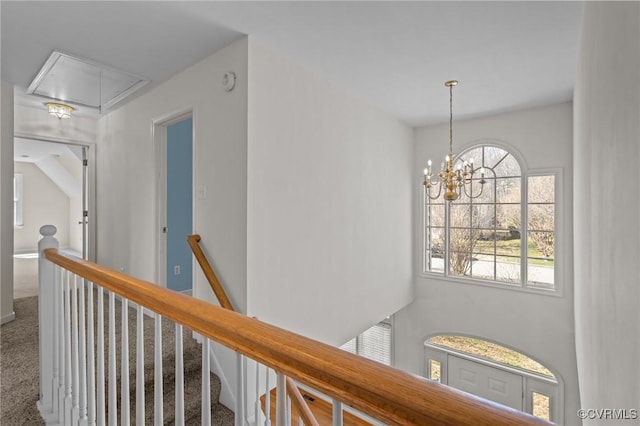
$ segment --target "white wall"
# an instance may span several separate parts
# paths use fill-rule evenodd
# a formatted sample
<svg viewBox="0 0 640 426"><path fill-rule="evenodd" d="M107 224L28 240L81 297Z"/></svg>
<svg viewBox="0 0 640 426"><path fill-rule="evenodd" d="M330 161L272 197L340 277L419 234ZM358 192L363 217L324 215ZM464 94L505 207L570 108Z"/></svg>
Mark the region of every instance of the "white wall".
<svg viewBox="0 0 640 426"><path fill-rule="evenodd" d="M0 85L0 216L0 322L10 321L14 317L13 304L13 174L14 165L13 150L14 117L13 100L13 85L1 80Z"/></svg>
<svg viewBox="0 0 640 426"><path fill-rule="evenodd" d="M229 291L231 299L240 310L244 311L246 295L246 166L247 40L244 38L175 76L153 90L100 119L98 125L98 261L102 264L146 280L157 282L157 259L156 240L161 230L155 219L157 211L155 156L152 130L154 121L192 110L194 125L194 188L206 186L206 199L194 197L194 231L202 236L202 245L222 282ZM214 300L206 280L197 267L193 292L200 298ZM226 92L221 84L226 71L236 71L237 87L231 92Z"/></svg>
<svg viewBox="0 0 640 426"><path fill-rule="evenodd" d="M59 119L53 116L49 115L45 107L37 108L21 105L15 105L15 135L29 139L35 139L65 142L73 142L83 144L94 144L96 140L96 119L74 115L69 119Z"/></svg>
<svg viewBox="0 0 640 426"><path fill-rule="evenodd" d="M580 376L580 391L583 408L640 408L640 287L639 283L640 269L640 173L638 166L640 155L640 2L587 2L585 6L578 75L575 92L575 263L576 295L575 299L576 343ZM603 424L601 418L589 424Z"/></svg>
<svg viewBox="0 0 640 426"><path fill-rule="evenodd" d="M70 199L62 190L33 163L21 162L16 162L14 166L14 172L23 174L23 219L24 227L14 230L14 253L36 252L38 242L41 236L39 230L41 226L48 224L56 225L57 230L56 237L61 248L69 247L69 217Z"/></svg>
<svg viewBox="0 0 640 426"><path fill-rule="evenodd" d="M350 97L276 52L250 38L249 59L248 247L248 312L263 320L331 344L341 344L410 302L413 296L411 263L412 243L412 218L411 209L412 129L386 114Z"/></svg>
<svg viewBox="0 0 640 426"><path fill-rule="evenodd" d="M514 148L523 156L528 168L561 168L563 173L562 195L559 204L562 210L562 221L558 230L557 268L561 268L560 282L556 283L562 287L563 297L527 293L519 291L455 282L420 274L422 270L422 214L423 190L420 181L427 159L443 159L448 147L448 124L416 129L413 195L415 216L415 243L416 301L395 316L394 335L396 348L395 363L397 367L419 374L423 374L424 341L433 334L446 333L471 335L494 341L521 351L546 365L563 378L565 383L566 413L572 415L578 407L577 378L574 343L572 259L571 253L572 231L572 181L572 104L561 104L552 106L472 120L454 122L454 151L459 152L481 140L499 140L505 146Z"/></svg>
<svg viewBox="0 0 640 426"><path fill-rule="evenodd" d="M242 312L246 310L246 237L247 97L247 38L242 38L170 79L149 92L100 119L98 125L97 203L98 207L98 263L152 282L158 282L157 253L156 241L160 236L160 226L156 221L158 206L153 130L153 123L192 110L194 126L194 150L193 185L195 189L205 187L206 199L194 193L194 231L202 236L201 245L236 308ZM235 357L216 346L214 350L225 374L218 372L223 382L222 402L233 408L232 394L235 388ZM215 298L199 267L195 267L193 293L197 297L213 302ZM223 75L230 70L237 74L236 88L229 93L222 87Z"/></svg>

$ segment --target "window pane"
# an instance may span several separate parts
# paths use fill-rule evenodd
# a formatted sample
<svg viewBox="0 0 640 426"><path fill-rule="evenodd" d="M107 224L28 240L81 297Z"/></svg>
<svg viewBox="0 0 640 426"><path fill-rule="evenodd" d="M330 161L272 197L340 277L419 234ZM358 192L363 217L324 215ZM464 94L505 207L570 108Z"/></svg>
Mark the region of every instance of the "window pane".
<svg viewBox="0 0 640 426"><path fill-rule="evenodd" d="M474 278L490 280L495 280L495 256L490 254L484 254L480 255L474 255L471 264L469 274L471 276Z"/></svg>
<svg viewBox="0 0 640 426"><path fill-rule="evenodd" d="M429 360L429 379L430 379L437 382L441 382L441 363L438 361L433 360Z"/></svg>
<svg viewBox="0 0 640 426"><path fill-rule="evenodd" d="M530 176L528 179L528 203L555 203L555 175L546 175L544 176Z"/></svg>
<svg viewBox="0 0 640 426"><path fill-rule="evenodd" d="M517 238L512 239L504 239L496 241L496 252L498 255L509 256L517 257L519 259L521 255L521 239Z"/></svg>
<svg viewBox="0 0 640 426"><path fill-rule="evenodd" d="M439 273L444 273L444 259L442 250L438 252L434 251L426 251L426 261L425 270L427 271Z"/></svg>
<svg viewBox="0 0 640 426"><path fill-rule="evenodd" d="M479 205L475 204L472 206L473 222L474 227L485 228L489 229L494 227L495 223L495 206L492 204L483 204Z"/></svg>
<svg viewBox="0 0 640 426"><path fill-rule="evenodd" d="M508 155L507 151L501 148L493 146L484 146L484 167L493 169L496 165Z"/></svg>
<svg viewBox="0 0 640 426"><path fill-rule="evenodd" d="M528 257L533 258L539 258L553 260L554 254L554 232L536 232L530 231L528 234Z"/></svg>
<svg viewBox="0 0 640 426"><path fill-rule="evenodd" d="M548 256L538 250L538 245L542 247L553 247L553 233L549 232L529 232L529 240L528 251L529 257L527 261L528 275L528 282L530 286L547 289L554 289L554 265L553 252Z"/></svg>
<svg viewBox="0 0 640 426"><path fill-rule="evenodd" d="M444 227L445 207L441 204L439 205L431 205L427 207L427 216L426 225L429 226Z"/></svg>
<svg viewBox="0 0 640 426"><path fill-rule="evenodd" d="M554 220L555 208L553 204L528 204L528 229L536 231L554 231Z"/></svg>
<svg viewBox="0 0 640 426"><path fill-rule="evenodd" d="M498 256L496 259L496 280L501 281L507 283L521 283L521 276L520 257L502 256Z"/></svg>
<svg viewBox="0 0 640 426"><path fill-rule="evenodd" d="M507 231L512 231L515 233L507 232L503 233L505 237L513 238L515 237L519 237L519 233L521 221L521 208L520 204L498 204L496 207L496 229Z"/></svg>
<svg viewBox="0 0 640 426"><path fill-rule="evenodd" d="M482 153L483 149L482 147L478 147L470 150L459 156L459 158L463 161L468 161L473 160L474 167L479 167L481 166L482 158Z"/></svg>
<svg viewBox="0 0 640 426"><path fill-rule="evenodd" d="M514 203L521 204L521 178L497 178L495 183L496 187L496 203Z"/></svg>
<svg viewBox="0 0 640 426"><path fill-rule="evenodd" d="M521 173L520 167L516 159L510 154L509 154L499 163L493 168L497 176L502 177L520 177Z"/></svg>
<svg viewBox="0 0 640 426"><path fill-rule="evenodd" d="M457 204L452 203L450 206L450 223L451 227L471 227L471 206L466 204Z"/></svg>
<svg viewBox="0 0 640 426"><path fill-rule="evenodd" d="M483 255L494 256L496 247L496 242L493 237L494 233L494 229L480 229L479 231L478 240L475 244L474 251L480 258Z"/></svg>
<svg viewBox="0 0 640 426"><path fill-rule="evenodd" d="M488 174L485 174L485 183L482 187L482 192L480 196L473 201L476 203L495 203L495 179ZM476 193L476 189L474 187L474 193Z"/></svg>
<svg viewBox="0 0 640 426"><path fill-rule="evenodd" d="M540 418L550 422L550 397L546 395L535 392L532 392L532 399L533 415Z"/></svg>
<svg viewBox="0 0 640 426"><path fill-rule="evenodd" d="M470 270L472 260L472 256L470 252L466 251L459 252L451 251L449 258L450 265L450 269L449 273L452 275L463 276L468 274Z"/></svg>

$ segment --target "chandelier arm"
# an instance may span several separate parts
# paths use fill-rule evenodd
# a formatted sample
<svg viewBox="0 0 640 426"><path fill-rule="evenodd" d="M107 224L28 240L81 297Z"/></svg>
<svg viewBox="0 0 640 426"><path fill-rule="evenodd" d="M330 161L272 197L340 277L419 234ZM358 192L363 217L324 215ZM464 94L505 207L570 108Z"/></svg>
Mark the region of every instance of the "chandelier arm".
<svg viewBox="0 0 640 426"><path fill-rule="evenodd" d="M438 191L437 195L433 196L431 194L431 187L428 188L425 184L425 194L429 199L434 200L435 200L440 197L440 195L442 191L442 182L439 182L438 187Z"/></svg>
<svg viewBox="0 0 640 426"><path fill-rule="evenodd" d="M467 192L467 185L464 185L464 192L466 196L470 199L476 199L482 195L484 186L484 183L480 183L480 191L477 195L473 196ZM470 184L469 187L470 189Z"/></svg>

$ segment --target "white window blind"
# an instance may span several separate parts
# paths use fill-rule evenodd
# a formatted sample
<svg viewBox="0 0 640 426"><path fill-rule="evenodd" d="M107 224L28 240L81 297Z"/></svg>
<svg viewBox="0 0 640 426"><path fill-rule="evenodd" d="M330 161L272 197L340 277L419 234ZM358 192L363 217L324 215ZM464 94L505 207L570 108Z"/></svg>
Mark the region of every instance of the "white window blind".
<svg viewBox="0 0 640 426"><path fill-rule="evenodd" d="M341 349L387 365L391 365L391 323L389 317L364 332L343 345Z"/></svg>

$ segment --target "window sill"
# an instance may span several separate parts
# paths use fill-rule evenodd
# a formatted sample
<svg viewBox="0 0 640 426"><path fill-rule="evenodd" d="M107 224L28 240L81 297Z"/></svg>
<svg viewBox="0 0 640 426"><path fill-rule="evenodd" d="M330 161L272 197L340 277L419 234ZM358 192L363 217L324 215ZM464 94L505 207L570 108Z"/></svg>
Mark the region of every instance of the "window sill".
<svg viewBox="0 0 640 426"><path fill-rule="evenodd" d="M463 278L448 276L438 273L424 271L419 274L420 279L425 279L449 282L467 285L471 285L475 287L487 287L540 295L559 297L564 296L558 286L554 289L547 289L531 287L520 284L512 284L469 278Z"/></svg>

